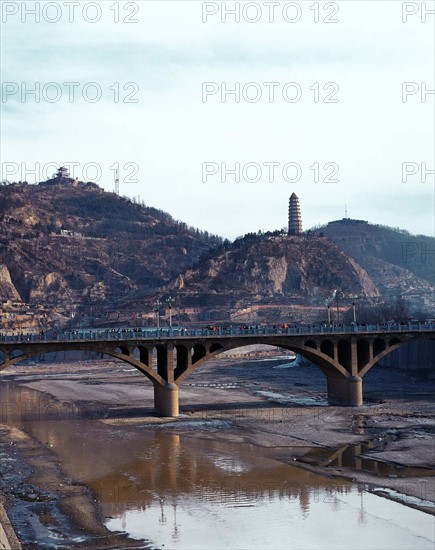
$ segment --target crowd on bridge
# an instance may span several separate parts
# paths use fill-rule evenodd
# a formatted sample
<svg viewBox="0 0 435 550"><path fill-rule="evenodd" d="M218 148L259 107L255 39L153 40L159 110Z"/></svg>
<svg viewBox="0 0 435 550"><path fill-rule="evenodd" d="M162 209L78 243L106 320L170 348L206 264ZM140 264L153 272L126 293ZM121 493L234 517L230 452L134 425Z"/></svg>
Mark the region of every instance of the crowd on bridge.
<svg viewBox="0 0 435 550"><path fill-rule="evenodd" d="M128 327L106 328L82 328L73 330L53 329L36 333L28 333L20 332L9 334L0 333L0 342L28 342L53 341L106 340L143 339L220 336L289 335L325 334L377 332L383 333L388 332L402 332L435 330L435 321L424 321L423 322L391 323L380 325L371 325L351 323L350 325L322 324L303 325L291 323L285 323L269 325L244 325L238 326L226 325L222 326L216 325L210 325L200 328L187 328L178 326L164 327Z"/></svg>

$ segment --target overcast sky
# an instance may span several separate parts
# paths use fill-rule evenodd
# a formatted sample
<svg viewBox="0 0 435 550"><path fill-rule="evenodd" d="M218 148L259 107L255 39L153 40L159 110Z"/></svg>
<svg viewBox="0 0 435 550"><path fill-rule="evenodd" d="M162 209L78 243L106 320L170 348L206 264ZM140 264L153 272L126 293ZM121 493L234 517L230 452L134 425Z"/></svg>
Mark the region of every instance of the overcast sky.
<svg viewBox="0 0 435 550"><path fill-rule="evenodd" d="M114 190L114 168L119 162L120 194L137 197L196 227L230 238L252 231L277 229L287 225L288 198L293 191L300 197L304 228L344 217L346 204L349 217L406 229L411 232L435 235L435 175L422 172L434 170L434 75L434 15L424 12L424 3L394 1L290 2L207 2L178 0L122 2L2 2L2 179L34 181L54 172L54 164L78 163L70 172L81 179L96 179L105 190ZM241 13L239 23L230 12L235 8ZM240 97L226 93L239 87ZM426 11L435 7L433 2L425 2Z"/></svg>

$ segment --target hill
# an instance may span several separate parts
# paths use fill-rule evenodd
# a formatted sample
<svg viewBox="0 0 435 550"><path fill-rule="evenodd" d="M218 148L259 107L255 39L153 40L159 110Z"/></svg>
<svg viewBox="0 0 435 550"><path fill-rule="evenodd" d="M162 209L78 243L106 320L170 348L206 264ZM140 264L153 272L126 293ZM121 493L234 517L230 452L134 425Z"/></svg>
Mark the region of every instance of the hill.
<svg viewBox="0 0 435 550"><path fill-rule="evenodd" d="M406 232L355 220L342 220L297 236L289 236L278 231L261 234L249 234L229 244L222 245L196 266L179 275L167 288L167 292L181 297L182 302L194 307L219 308L223 311L236 311L227 318L251 322L287 318L311 321L326 319L325 305L332 305L335 319L345 312L335 314L336 306L347 310L355 302L357 308L379 306L384 301L394 303L401 297L413 313L433 315L435 308L435 284L433 273L435 240L429 237L413 236ZM219 311L214 314L219 319Z"/></svg>
<svg viewBox="0 0 435 550"><path fill-rule="evenodd" d="M260 320L271 321L288 317L310 320L325 319L327 305L337 307L337 317L355 301L361 306L400 295L407 297L412 308L433 312L435 307L434 259L435 241L428 237L414 237L405 232L354 220L341 220L293 237L277 232L262 234L249 234L230 242L188 226L164 212L103 190L93 183L84 183L61 176L33 186L21 183L0 185L0 289L2 329L46 327L73 319L84 324L118 323L155 323L155 302L172 296L177 322L185 322L224 319L243 321Z"/></svg>
<svg viewBox="0 0 435 550"><path fill-rule="evenodd" d="M187 269L199 260L200 256L223 241L219 238L197 230L175 220L167 213L135 203L129 199L105 192L95 184L76 182L69 180L60 182L52 181L36 185L12 184L0 186L0 287L1 299L19 301L33 305L48 305L52 308L72 309L85 305L111 309L118 300L136 291L146 295L168 282L180 271Z"/></svg>
<svg viewBox="0 0 435 550"><path fill-rule="evenodd" d="M249 234L231 243L224 244L194 267L179 275L165 290L174 296L178 296L181 302L200 312L202 308L209 313L208 319L220 318L235 321L258 322L262 321L269 322L279 319L317 320L326 318L327 305L333 305L335 293L339 290L340 308L348 308L357 295L364 304L368 297L381 297L376 285L367 273L337 245L329 239L315 235L292 236L267 234L263 235Z"/></svg>
<svg viewBox="0 0 435 550"><path fill-rule="evenodd" d="M409 298L415 307L426 308L432 308L435 297L434 289L435 285L435 238L421 235L412 235L406 231L378 225L370 224L362 220L344 219L332 222L320 228L316 228L316 232L321 233L335 242L366 270L379 289L383 296L390 298L401 295Z"/></svg>

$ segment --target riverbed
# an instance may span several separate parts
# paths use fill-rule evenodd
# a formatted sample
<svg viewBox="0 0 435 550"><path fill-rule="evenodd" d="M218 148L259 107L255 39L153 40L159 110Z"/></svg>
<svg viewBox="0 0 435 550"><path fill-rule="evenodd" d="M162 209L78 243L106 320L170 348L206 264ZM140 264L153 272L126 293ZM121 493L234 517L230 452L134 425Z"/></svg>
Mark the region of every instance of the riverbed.
<svg viewBox="0 0 435 550"><path fill-rule="evenodd" d="M17 534L25 547L142 548L433 548L434 515L434 444L433 381L403 373L378 370L365 385L365 405L359 409L328 406L326 399L326 383L319 369L293 364L286 357L259 360L221 359L194 373L180 389L180 419L161 419L154 416L152 385L134 369L112 361L102 361L19 366L3 371L0 389L1 411L1 479L9 516Z"/></svg>

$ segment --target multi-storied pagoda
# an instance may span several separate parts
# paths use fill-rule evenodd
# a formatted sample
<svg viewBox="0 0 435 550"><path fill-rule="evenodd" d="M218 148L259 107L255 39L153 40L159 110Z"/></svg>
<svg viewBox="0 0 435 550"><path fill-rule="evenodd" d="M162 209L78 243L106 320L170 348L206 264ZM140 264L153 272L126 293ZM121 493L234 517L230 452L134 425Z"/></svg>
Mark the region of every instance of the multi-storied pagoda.
<svg viewBox="0 0 435 550"><path fill-rule="evenodd" d="M289 235L297 235L302 233L302 221L299 200L298 196L294 193L290 196L289 205L288 232Z"/></svg>

